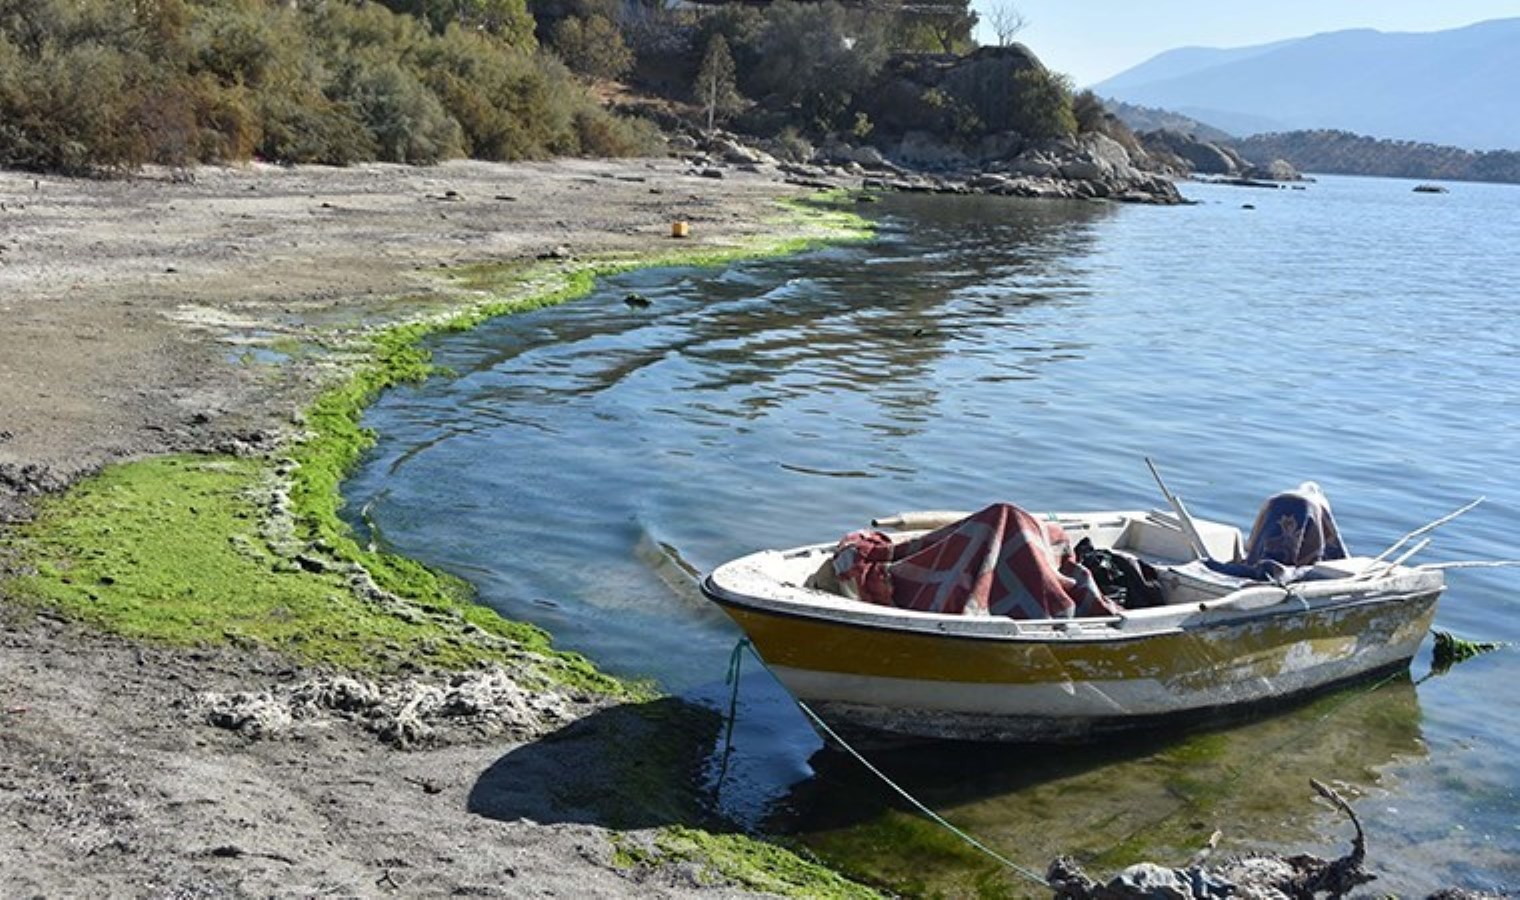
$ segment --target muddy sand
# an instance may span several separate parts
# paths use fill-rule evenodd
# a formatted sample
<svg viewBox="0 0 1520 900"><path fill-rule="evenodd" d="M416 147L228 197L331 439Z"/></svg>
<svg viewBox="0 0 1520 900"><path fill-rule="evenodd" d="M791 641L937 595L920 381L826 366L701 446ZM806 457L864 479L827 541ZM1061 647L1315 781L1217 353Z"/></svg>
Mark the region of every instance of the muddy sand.
<svg viewBox="0 0 1520 900"><path fill-rule="evenodd" d="M676 160L497 165L460 162L427 169L372 165L346 169L249 167L95 182L0 171L0 522L24 519L32 501L114 461L173 451L255 451L276 446L323 382L308 365L282 365L272 347L322 330L400 321L438 284L440 270L481 261L701 248L765 232L775 199L804 193L772 177L729 170L724 179L694 177ZM208 724L207 695L299 688L314 674L258 650L186 650L140 645L18 606L0 585L0 896L623 896L722 895L693 867L626 868L613 863L619 837L555 797L554 782L570 766L595 766L571 735L548 754L529 740L599 711L596 703L572 696L530 700L522 722L498 723L428 750L396 750L340 710L360 689L338 687L337 713L314 713L276 739L259 739ZM673 220L690 221L693 237L683 244L668 237Z"/></svg>

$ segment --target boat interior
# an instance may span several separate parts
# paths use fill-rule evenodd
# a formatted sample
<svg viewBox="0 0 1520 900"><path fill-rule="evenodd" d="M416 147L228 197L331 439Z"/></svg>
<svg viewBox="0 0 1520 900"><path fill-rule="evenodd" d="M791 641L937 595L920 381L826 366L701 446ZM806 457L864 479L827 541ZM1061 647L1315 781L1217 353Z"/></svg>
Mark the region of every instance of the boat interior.
<svg viewBox="0 0 1520 900"><path fill-rule="evenodd" d="M1164 510L1087 513L1050 513L1040 518L1061 526L1073 546L1089 539L1093 548L1129 555L1155 568L1162 608L1194 603L1213 608L1226 600L1233 609L1281 602L1285 588L1273 582L1221 572L1200 560L1177 516ZM833 545L819 545L784 554L774 564L785 568L770 573L783 584L805 587L848 598L832 573ZM894 542L905 541L962 520L968 513L937 511L899 514L874 520L872 525L890 535ZM1235 526L1192 518L1192 526L1212 560L1235 561L1243 558L1243 533ZM1326 583L1360 581L1376 562L1367 556L1323 561L1296 573L1296 580ZM1125 616L1143 615L1154 610L1126 609Z"/></svg>

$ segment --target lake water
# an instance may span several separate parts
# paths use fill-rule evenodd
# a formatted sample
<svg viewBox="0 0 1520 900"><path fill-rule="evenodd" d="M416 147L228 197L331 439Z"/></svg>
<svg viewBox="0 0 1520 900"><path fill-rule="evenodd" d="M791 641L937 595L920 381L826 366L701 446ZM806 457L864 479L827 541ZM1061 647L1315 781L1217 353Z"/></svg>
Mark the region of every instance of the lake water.
<svg viewBox="0 0 1520 900"><path fill-rule="evenodd" d="M1424 559L1520 558L1520 278L1520 186L1457 184L1445 195L1412 194L1410 181L1328 178L1297 191L1185 185L1196 206L1157 208L985 198L893 198L863 209L880 219L878 241L718 269L663 269L618 276L586 299L437 339L431 349L452 374L388 393L366 416L381 440L345 493L388 546L468 578L503 616L534 621L615 673L656 678L667 688L726 708L725 667L739 632L696 592L689 574L756 549L830 539L898 509L973 509L1003 499L1037 510L1160 506L1142 456L1153 456L1196 514L1248 527L1263 497L1312 477L1325 488L1353 551L1376 552L1405 532L1483 494L1488 502L1439 531ZM989 748L884 758L881 765L940 813L1035 870L1063 851L1115 866L1144 856L1179 865L1219 827L1227 849L1265 848L1339 855L1350 837L1344 818L1310 796L1309 776L1340 785L1367 824L1378 892L1419 893L1443 884L1520 891L1520 707L1508 693L1520 680L1520 651L1500 649L1430 679L1428 642L1410 675L1227 730L1065 751ZM720 789L730 813L796 835L828 861L908 893L1022 895L1027 887L910 812L848 758L826 751L781 691L752 665L742 684L733 754ZM1520 569L1450 571L1436 626L1472 639L1520 641ZM649 298L647 309L623 303L630 291Z"/></svg>

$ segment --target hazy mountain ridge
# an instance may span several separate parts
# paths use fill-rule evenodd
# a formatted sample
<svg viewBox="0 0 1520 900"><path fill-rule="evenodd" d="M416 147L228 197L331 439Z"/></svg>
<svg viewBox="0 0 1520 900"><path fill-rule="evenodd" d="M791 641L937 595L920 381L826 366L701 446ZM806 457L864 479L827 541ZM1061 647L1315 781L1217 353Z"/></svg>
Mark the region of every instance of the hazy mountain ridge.
<svg viewBox="0 0 1520 900"><path fill-rule="evenodd" d="M1240 61L1281 47L1292 40L1239 48L1215 48L1191 46L1166 51L1094 86L1095 92L1108 93L1182 77L1217 66Z"/></svg>
<svg viewBox="0 0 1520 900"><path fill-rule="evenodd" d="M1095 86L1093 91L1128 103L1173 110L1233 133L1329 129L1346 130L1381 138L1418 141L1477 149L1520 149L1520 81L1512 58L1520 41L1520 18L1488 21L1459 29L1428 33L1387 33L1366 29L1326 33L1299 39L1230 50L1187 49L1167 52Z"/></svg>

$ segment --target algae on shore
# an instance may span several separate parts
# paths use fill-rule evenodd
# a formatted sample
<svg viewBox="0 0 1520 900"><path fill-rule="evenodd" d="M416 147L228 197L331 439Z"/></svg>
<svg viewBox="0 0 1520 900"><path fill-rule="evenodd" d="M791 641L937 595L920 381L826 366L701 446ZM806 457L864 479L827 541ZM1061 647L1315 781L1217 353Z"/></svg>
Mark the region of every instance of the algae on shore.
<svg viewBox="0 0 1520 900"><path fill-rule="evenodd" d="M345 338L311 335L336 353L292 359L329 383L301 417L302 432L268 455L239 456L205 453L155 457L116 464L35 505L36 518L0 536L0 548L16 560L3 586L8 596L131 638L180 646L227 645L267 648L306 664L382 673L421 668L462 669L485 663L505 665L529 691L552 686L624 700L649 700L649 686L611 677L577 654L558 652L541 628L509 621L472 601L467 583L411 560L360 546L341 516L340 483L373 441L359 421L365 407L389 386L426 377L431 368L420 339L435 332L468 329L491 317L572 300L589 292L600 276L642 267L717 264L748 257L795 252L817 244L869 236L865 221L837 209L792 203L773 225L774 238L646 256L606 255L595 259L478 265L457 273L415 306L433 314ZM826 869L762 840L738 834L711 835L690 826L691 815L671 815L647 863L694 862L720 881L792 895L857 895L865 892ZM635 795L652 796L684 769L664 767L654 783L626 782Z"/></svg>
<svg viewBox="0 0 1520 900"><path fill-rule="evenodd" d="M720 264L737 259L794 252L825 242L864 238L872 232L863 219L839 210L837 196L814 203L787 203L773 228L787 237L646 256L607 256L583 261L481 264L455 274L441 290L450 309L348 339L340 348L350 361L340 381L318 396L304 413L304 432L276 455L253 457L190 454L121 463L38 505L38 517L5 539L30 574L10 579L10 588L20 597L130 637L179 644L256 643L307 661L363 670L393 670L407 662L456 669L484 662L525 663L548 681L611 696L644 696L648 689L606 676L580 656L552 650L549 636L533 626L508 621L470 599L468 584L406 558L360 547L341 516L341 482L374 440L359 422L364 410L385 388L426 377L432 369L420 341L431 333L469 329L490 318L565 302L590 293L598 278L640 267Z"/></svg>

